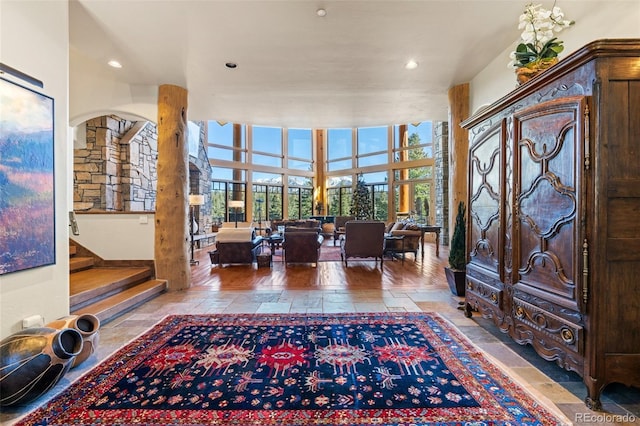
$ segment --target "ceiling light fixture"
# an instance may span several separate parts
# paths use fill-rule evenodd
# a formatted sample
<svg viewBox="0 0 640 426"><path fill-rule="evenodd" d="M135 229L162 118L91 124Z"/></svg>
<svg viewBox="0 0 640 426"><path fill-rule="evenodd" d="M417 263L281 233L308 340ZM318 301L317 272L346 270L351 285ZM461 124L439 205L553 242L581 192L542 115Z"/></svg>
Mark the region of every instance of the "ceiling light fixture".
<svg viewBox="0 0 640 426"><path fill-rule="evenodd" d="M325 17L327 13L326 9L322 8L318 8L316 12L317 16L321 17Z"/></svg>
<svg viewBox="0 0 640 426"><path fill-rule="evenodd" d="M225 66L230 69L234 69L237 68L237 64L233 62L229 62L225 63Z"/></svg>
<svg viewBox="0 0 640 426"><path fill-rule="evenodd" d="M415 69L418 67L418 63L417 62L413 60L409 60L405 65L405 68L411 70L411 69Z"/></svg>
<svg viewBox="0 0 640 426"><path fill-rule="evenodd" d="M114 68L122 68L121 62L120 64L117 60L110 60L109 62L108 60L108 65Z"/></svg>

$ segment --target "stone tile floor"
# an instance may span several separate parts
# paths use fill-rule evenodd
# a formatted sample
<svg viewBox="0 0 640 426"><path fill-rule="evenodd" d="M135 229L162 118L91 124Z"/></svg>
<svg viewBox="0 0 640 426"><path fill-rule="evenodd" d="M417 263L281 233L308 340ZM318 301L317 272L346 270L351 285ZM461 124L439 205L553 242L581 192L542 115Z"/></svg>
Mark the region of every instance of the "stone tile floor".
<svg viewBox="0 0 640 426"><path fill-rule="evenodd" d="M42 404L100 361L151 327L165 316L171 314L242 313L322 313L345 312L423 311L438 312L452 323L475 344L504 368L506 372L553 411L567 417L567 424L584 425L640 425L640 390L615 384L608 386L602 396L604 412L592 412L583 403L587 391L579 376L539 357L530 346L519 346L489 322L476 314L471 318L466 318L458 307L462 299L451 295L446 285L423 286L419 288L378 288L371 290L355 286L351 289L346 286L309 286L309 288L277 288L238 290L222 290L209 282L183 291L165 293L101 327L98 351L82 365L73 370L48 394L26 407L5 408L0 415L0 424L9 425L25 413ZM385 274L394 272L396 280L413 267L410 262L401 266L399 261L385 267ZM332 274L323 272L324 266L319 266L313 274L320 276L319 283ZM218 280L217 274L222 276L225 272L217 272L211 269L211 280ZM254 269L251 273L259 275L259 282L264 283L264 278ZM282 265L274 267L272 274L277 274L280 268L286 268Z"/></svg>

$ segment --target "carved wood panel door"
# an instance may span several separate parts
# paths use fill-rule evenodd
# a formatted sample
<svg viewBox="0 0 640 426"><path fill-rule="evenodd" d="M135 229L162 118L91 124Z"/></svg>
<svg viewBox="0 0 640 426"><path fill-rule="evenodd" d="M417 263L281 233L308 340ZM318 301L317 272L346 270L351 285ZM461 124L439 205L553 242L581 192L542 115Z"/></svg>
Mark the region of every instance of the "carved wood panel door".
<svg viewBox="0 0 640 426"><path fill-rule="evenodd" d="M502 190L503 186L504 152L504 120L484 131L479 140L475 141L470 151L469 164L469 210L470 230L467 243L470 253L470 266L481 268L482 272L491 276L497 280L501 279L500 275L501 243L501 220L500 213L503 207L503 197Z"/></svg>
<svg viewBox="0 0 640 426"><path fill-rule="evenodd" d="M513 201L514 211L513 252L513 272L514 294L514 315L531 325L535 329L577 350L582 321L581 287L583 226L585 219L583 172L589 151L584 141L586 97L574 97L540 103L514 114L513 130L514 146L514 182Z"/></svg>

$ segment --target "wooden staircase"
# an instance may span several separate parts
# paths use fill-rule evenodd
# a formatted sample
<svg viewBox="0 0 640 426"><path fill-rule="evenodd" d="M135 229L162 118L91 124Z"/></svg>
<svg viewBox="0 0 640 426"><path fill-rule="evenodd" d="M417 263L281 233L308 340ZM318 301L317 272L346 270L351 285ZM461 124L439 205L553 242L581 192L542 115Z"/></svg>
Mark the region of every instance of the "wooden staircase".
<svg viewBox="0 0 640 426"><path fill-rule="evenodd" d="M155 279L153 262L121 261L105 261L70 239L70 310L73 315L90 313L98 317L101 323L105 323L160 294L167 290L167 281Z"/></svg>

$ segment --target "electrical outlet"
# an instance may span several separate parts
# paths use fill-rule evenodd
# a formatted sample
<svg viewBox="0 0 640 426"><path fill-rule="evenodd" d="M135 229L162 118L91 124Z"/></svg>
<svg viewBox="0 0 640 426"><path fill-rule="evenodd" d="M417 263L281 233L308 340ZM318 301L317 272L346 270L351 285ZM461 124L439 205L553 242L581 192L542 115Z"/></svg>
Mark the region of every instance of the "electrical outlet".
<svg viewBox="0 0 640 426"><path fill-rule="evenodd" d="M23 319L22 324L23 329L31 328L36 327L43 327L44 325L44 320L43 316L39 315L34 315Z"/></svg>

